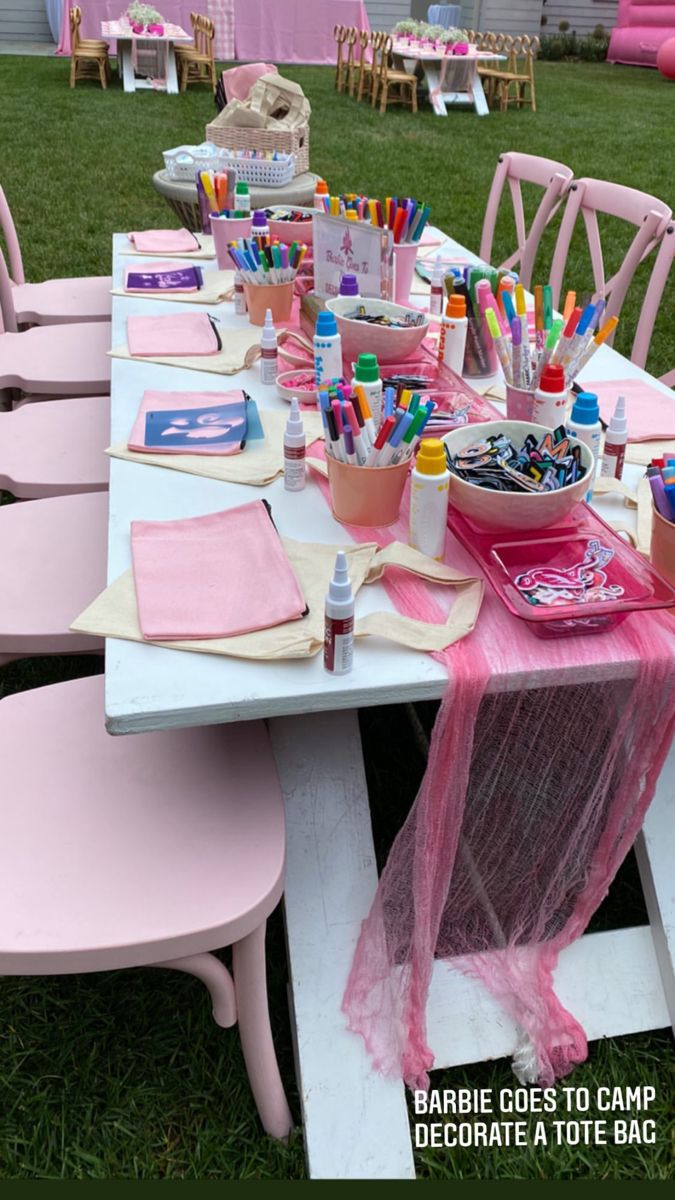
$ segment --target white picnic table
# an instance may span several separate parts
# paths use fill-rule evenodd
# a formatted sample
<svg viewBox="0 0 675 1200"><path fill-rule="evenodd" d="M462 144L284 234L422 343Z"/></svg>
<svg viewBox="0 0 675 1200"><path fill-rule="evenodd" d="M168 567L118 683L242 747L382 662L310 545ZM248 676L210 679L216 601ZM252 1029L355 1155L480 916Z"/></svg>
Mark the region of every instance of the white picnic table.
<svg viewBox="0 0 675 1200"><path fill-rule="evenodd" d="M376 889L377 875L357 707L441 698L448 679L441 667L430 657L370 638L359 642L352 673L341 678L325 673L321 660L253 662L112 640L106 644L106 724L116 734L267 717L287 808L287 867L285 897L291 1017L309 1173L312 1178L412 1178L414 1167L404 1086L373 1071L361 1039L347 1031L340 1006L359 931ZM587 934L562 953L555 983L562 1003L572 1009L591 1039L664 1027L675 1020L675 910L671 866L675 853L675 753L670 750L637 849L650 923L642 928ZM352 540L335 520L312 478L302 493L286 493L281 479L259 490L114 458L111 462L108 578L111 582L130 566L129 526L133 519L171 519L207 513L265 495L281 534L339 546ZM437 1068L512 1054L518 1037L515 1025L483 989L439 960L435 965L428 1006L428 1033ZM262 408L287 409L273 387L262 386L257 368L224 380L177 368L112 359L112 443L127 439L144 388L195 390L242 386ZM113 296L112 345L124 343L126 318L133 313L166 314L166 302ZM587 379L639 377L654 381L613 350L602 347L587 370ZM494 676L489 687L494 691L553 683L545 666L526 677ZM356 615L392 607L382 585L375 584L359 591ZM247 324L229 302L209 308L225 330ZM587 677L601 680L616 674L603 658L602 636L593 637L596 659ZM116 286L129 259L119 256L126 235L115 235L113 273ZM617 500L603 500L599 506L610 519L617 519ZM635 485L642 469L628 466L624 476ZM564 670L554 677L561 685L571 680ZM457 244L457 257L473 257ZM177 302L175 311L195 307ZM481 380L482 391L496 380Z"/></svg>
<svg viewBox="0 0 675 1200"><path fill-rule="evenodd" d="M179 90L175 52L175 44L181 42L190 43L191 37L181 26L166 24L164 34L146 34L138 35L133 32L128 21L122 19L101 22L101 35L103 39L117 42L117 53L125 93L132 93L139 89L162 90L169 94L178 94ZM138 51L145 51L149 49L156 50L164 72L163 77L154 79L142 77L136 73L136 60Z"/></svg>
<svg viewBox="0 0 675 1200"><path fill-rule="evenodd" d="M493 52L477 50L474 46L467 55L446 54L438 50L411 45L403 41L393 41L392 53L408 74L414 74L419 63L425 77L429 92L429 99L436 115L447 117L449 106L473 105L478 116L489 116L489 109L478 70L479 63L505 61L507 56Z"/></svg>

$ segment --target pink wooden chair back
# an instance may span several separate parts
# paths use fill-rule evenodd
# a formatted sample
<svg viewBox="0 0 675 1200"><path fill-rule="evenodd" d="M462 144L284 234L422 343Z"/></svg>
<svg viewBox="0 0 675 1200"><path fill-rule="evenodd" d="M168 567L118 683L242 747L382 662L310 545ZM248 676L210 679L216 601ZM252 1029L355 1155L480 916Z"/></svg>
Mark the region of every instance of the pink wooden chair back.
<svg viewBox="0 0 675 1200"><path fill-rule="evenodd" d="M655 324L661 302L675 257L675 224L670 223L665 229L643 302L631 354L632 361L642 368L645 367ZM675 368L660 378L668 387L675 387Z"/></svg>
<svg viewBox="0 0 675 1200"><path fill-rule="evenodd" d="M500 156L488 199L485 213L479 254L484 261L490 263L497 215L505 186L508 184L514 212L517 241L517 250L499 266L510 269L519 264L520 278L526 288L531 286L534 263L542 234L561 202L573 176L572 170L563 164L550 159L514 152L507 152ZM530 183L542 188L544 192L529 230L526 230L521 183Z"/></svg>
<svg viewBox="0 0 675 1200"><path fill-rule="evenodd" d="M13 295L13 288L4 255L0 249L0 332L11 332L15 334L18 330Z"/></svg>
<svg viewBox="0 0 675 1200"><path fill-rule="evenodd" d="M605 318L619 315L627 290L640 263L651 251L662 235L672 215L671 209L658 198L623 185L607 181L583 178L575 181L571 186L554 253L550 276L554 308L558 306L569 249L577 219L581 214L584 224L594 278L594 298L604 298L607 302ZM637 231L618 271L606 281L602 246L598 222L598 213L623 220L636 227Z"/></svg>
<svg viewBox="0 0 675 1200"><path fill-rule="evenodd" d="M6 196L0 185L0 225L9 258L11 279L16 284L25 284L25 278L18 236Z"/></svg>

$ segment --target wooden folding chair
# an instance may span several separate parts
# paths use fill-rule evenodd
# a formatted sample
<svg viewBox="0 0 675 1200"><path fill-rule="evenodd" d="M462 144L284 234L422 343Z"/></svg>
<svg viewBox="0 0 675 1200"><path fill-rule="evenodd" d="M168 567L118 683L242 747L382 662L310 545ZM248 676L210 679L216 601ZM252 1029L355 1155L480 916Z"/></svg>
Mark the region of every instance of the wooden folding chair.
<svg viewBox="0 0 675 1200"><path fill-rule="evenodd" d="M344 54L345 47L350 28L340 25L335 25L333 31L333 36L336 43L336 64L335 87L338 92L345 90L347 75L347 61Z"/></svg>
<svg viewBox="0 0 675 1200"><path fill-rule="evenodd" d="M391 57L393 42L390 34L385 34L380 44L377 77L373 91L372 102L373 106L379 103L380 114L386 113L389 102L405 104L409 103L413 112L417 113L417 76L404 71L394 69L391 65ZM390 88L395 88L395 94L390 96ZM408 91L408 98L403 94Z"/></svg>
<svg viewBox="0 0 675 1200"><path fill-rule="evenodd" d="M194 35L194 49L183 47L176 47L176 57L180 80L180 91L184 92L189 83L210 83L214 93L217 86L214 48L215 28L213 21L209 18L200 14L191 14L191 19L194 15L193 25Z"/></svg>
<svg viewBox="0 0 675 1200"><path fill-rule="evenodd" d="M478 66L478 74L483 84L486 97L489 107L493 107L500 83L511 63L514 38L510 35L497 33L477 34L480 40L478 48L499 54L506 54L508 58L506 63L496 62Z"/></svg>
<svg viewBox="0 0 675 1200"><path fill-rule="evenodd" d="M514 213L517 243L516 250L499 266L505 269L518 269L524 286L530 288L537 250L543 233L564 197L573 177L573 172L569 167L557 161L516 152L506 152L499 157L485 211L479 254L485 262L491 262L496 219L504 189L508 185ZM524 183L543 189L543 194L529 228L526 230L521 184Z"/></svg>
<svg viewBox="0 0 675 1200"><path fill-rule="evenodd" d="M630 359L641 368L645 368L650 345L658 312L675 257L675 225L671 223L665 229L642 305ZM661 382L670 387L675 387L675 368L661 377Z"/></svg>
<svg viewBox="0 0 675 1200"><path fill-rule="evenodd" d="M553 306L558 307L570 245L578 217L583 218L594 280L594 297L606 299L605 318L619 316L626 293L639 265L662 237L672 217L671 208L655 196L610 181L583 178L573 181L569 188L567 201L554 252L550 275ZM637 230L618 270L610 279L606 281L603 251L597 215L615 218L634 226Z"/></svg>
<svg viewBox="0 0 675 1200"><path fill-rule="evenodd" d="M362 51L358 82L357 97L358 101L362 100L365 90L366 99L372 99L372 94L376 84L376 69L381 41L387 35L380 31L373 31L367 35L371 53L370 61L365 58L365 50Z"/></svg>
<svg viewBox="0 0 675 1200"><path fill-rule="evenodd" d="M349 95L353 97L356 89L357 75L356 45L359 40L360 30L356 27L348 27L347 32L346 43L347 49L346 72L346 78L345 87Z"/></svg>
<svg viewBox="0 0 675 1200"><path fill-rule="evenodd" d="M500 111L506 111L510 103L520 108L528 103L534 113L536 109L536 95L534 75L534 62L541 45L539 37L523 35L514 39L508 66L498 84L498 92ZM524 71L519 70L519 62L524 63Z"/></svg>
<svg viewBox="0 0 675 1200"><path fill-rule="evenodd" d="M81 39L79 33L81 21L81 9L77 6L69 9L69 16L71 35L71 46L70 87L74 88L78 79L90 78L98 79L103 89L107 89L110 73L108 43L97 39Z"/></svg>

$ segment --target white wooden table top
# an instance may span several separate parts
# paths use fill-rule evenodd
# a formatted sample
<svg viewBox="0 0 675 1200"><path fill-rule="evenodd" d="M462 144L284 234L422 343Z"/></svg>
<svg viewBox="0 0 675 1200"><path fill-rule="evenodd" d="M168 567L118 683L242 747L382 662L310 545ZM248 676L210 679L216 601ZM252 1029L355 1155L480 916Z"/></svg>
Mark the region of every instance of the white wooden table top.
<svg viewBox="0 0 675 1200"><path fill-rule="evenodd" d="M111 733L124 733L441 697L448 680L444 669L430 656L370 638L359 641L352 673L338 678L324 671L320 655L309 661L253 662L109 639L106 648L106 722ZM311 474L303 493L286 493L281 479L262 489L227 483L111 458L108 580L112 581L131 565L129 531L132 519L173 519L221 510L263 496L269 500L279 532L298 539L340 545L352 541L343 527L335 521ZM111 443L126 441L144 389L219 391L232 386L245 388L261 408L289 409L273 387L262 386L258 368L226 378L176 368L112 359ZM167 315L166 302L113 296L112 339L115 346L125 343L125 320L130 314ZM651 377L609 348L602 347L586 370L588 379L642 377L655 384ZM376 610L393 611L383 585L377 584L360 589L356 606L357 616ZM231 302L209 308L224 329L245 326L248 318L235 316ZM114 235L114 286L121 285L123 268L130 260L118 255L127 235ZM611 501L602 501L603 516L626 520L629 511ZM603 666L602 636L593 637L599 670ZM642 468L626 467L625 479L635 486ZM514 686L517 680L493 680L495 688ZM194 312L194 305L176 303L173 309ZM457 253L467 258L467 251L457 244ZM201 260L199 265L212 270L214 265ZM480 381L485 390L494 380Z"/></svg>

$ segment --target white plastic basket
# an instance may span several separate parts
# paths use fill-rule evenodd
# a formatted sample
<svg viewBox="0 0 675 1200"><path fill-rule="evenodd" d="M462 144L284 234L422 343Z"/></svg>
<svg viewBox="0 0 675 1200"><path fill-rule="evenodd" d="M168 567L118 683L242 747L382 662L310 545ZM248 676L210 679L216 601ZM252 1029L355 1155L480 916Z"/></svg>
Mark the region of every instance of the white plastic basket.
<svg viewBox="0 0 675 1200"><path fill-rule="evenodd" d="M206 142L199 145L183 145L167 151L163 155L166 171L172 180L194 182L195 170L221 170L230 163L227 151L213 143Z"/></svg>
<svg viewBox="0 0 675 1200"><path fill-rule="evenodd" d="M237 175L237 179L259 187L281 187L287 185L293 180L295 172L295 154L279 155L276 160L266 159L251 159L239 157L234 154L230 155L226 153L224 165L235 168Z"/></svg>

